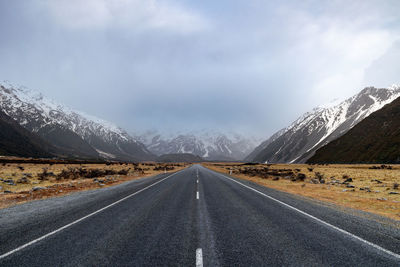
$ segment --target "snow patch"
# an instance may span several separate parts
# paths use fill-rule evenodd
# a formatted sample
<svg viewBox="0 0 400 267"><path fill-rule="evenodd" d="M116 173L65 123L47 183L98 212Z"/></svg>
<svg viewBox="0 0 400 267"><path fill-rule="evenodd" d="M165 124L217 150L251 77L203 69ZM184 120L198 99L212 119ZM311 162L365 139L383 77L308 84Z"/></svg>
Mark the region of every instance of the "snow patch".
<svg viewBox="0 0 400 267"><path fill-rule="evenodd" d="M112 159L116 158L116 156L110 153L107 153L98 149L95 150L99 153L99 155L105 158Z"/></svg>

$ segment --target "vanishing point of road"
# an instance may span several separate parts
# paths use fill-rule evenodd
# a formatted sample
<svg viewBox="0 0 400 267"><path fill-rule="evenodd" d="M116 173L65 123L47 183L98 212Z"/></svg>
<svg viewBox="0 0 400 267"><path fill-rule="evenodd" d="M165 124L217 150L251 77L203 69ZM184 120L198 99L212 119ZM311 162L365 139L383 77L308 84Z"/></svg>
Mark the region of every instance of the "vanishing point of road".
<svg viewBox="0 0 400 267"><path fill-rule="evenodd" d="M77 193L63 197L36 201L0 210L0 266L300 266L400 266L400 230L397 222L362 212L345 210L337 207L270 189L209 170L198 164L178 172L145 178L107 188Z"/></svg>

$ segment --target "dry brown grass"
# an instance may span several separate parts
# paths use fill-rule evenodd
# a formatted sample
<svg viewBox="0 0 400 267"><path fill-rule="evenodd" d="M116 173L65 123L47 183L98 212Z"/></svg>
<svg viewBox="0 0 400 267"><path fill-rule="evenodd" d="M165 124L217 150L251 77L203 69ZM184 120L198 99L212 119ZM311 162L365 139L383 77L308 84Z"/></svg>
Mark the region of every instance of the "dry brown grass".
<svg viewBox="0 0 400 267"><path fill-rule="evenodd" d="M234 175L232 176L252 181L261 185L290 193L295 194L336 204L341 206L348 207L365 211L388 217L396 220L400 220L400 194L390 194L390 192L400 193L400 187L396 189L396 184L400 184L400 165L391 165L392 169L370 169L373 165L317 165L293 164L284 164L268 165L264 164L249 166L233 163L206 163L205 166L211 169L228 174L231 167ZM279 177L279 180L272 180L278 176L270 175L267 177L260 177L266 175L254 175L257 171L252 174L243 174L246 168L254 168L260 170L267 167L270 170L289 169L294 172L294 178L299 173L305 174L307 178L303 181L292 181L290 177ZM349 188L343 183L347 177L353 180L348 184L354 186L354 188ZM316 177L316 173L320 173L323 177L324 183L320 183ZM318 183L314 184L311 180L318 181ZM377 182L378 179L381 183Z"/></svg>
<svg viewBox="0 0 400 267"><path fill-rule="evenodd" d="M40 164L16 163L2 163L0 166L0 177L3 181L0 180L0 209L29 201L57 196L67 195L73 192L93 189L115 185L131 180L155 175L164 172L165 167L174 167L167 172L177 171L186 167L188 164L162 164L154 163L132 164ZM61 171L68 172L72 170L86 170L90 172L92 170L102 171L109 170L115 172L115 174L109 175L101 175L98 177L72 177L60 178ZM4 181L12 179L15 185L11 185ZM47 172L47 176L42 174ZM124 174L118 174L119 171ZM24 176L27 180L24 181Z"/></svg>

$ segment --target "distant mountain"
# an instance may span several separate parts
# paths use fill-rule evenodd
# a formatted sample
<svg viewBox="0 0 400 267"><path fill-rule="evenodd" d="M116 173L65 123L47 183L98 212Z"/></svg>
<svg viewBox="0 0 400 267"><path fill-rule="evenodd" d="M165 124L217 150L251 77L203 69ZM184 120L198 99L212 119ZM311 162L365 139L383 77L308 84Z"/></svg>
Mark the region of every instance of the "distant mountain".
<svg viewBox="0 0 400 267"><path fill-rule="evenodd" d="M15 86L7 82L0 82L0 109L15 120L22 126L31 132L36 133L54 146L65 152L70 156L90 158L98 158L141 161L142 160L150 160L156 158L142 144L129 135L122 129L108 122L71 109L45 97L39 93L21 86Z"/></svg>
<svg viewBox="0 0 400 267"><path fill-rule="evenodd" d="M30 132L21 126L14 120L5 114L4 112L0 111L0 156L13 156L43 158L51 157L52 156L51 152L52 148L38 136Z"/></svg>
<svg viewBox="0 0 400 267"><path fill-rule="evenodd" d="M313 163L400 163L400 98L396 98L392 103L388 104L381 109L373 113L363 120L342 136L317 150L314 156L307 161Z"/></svg>
<svg viewBox="0 0 400 267"><path fill-rule="evenodd" d="M178 153L176 154L165 154L160 156L155 160L158 162L181 162L190 163L201 162L204 160L200 157L189 153Z"/></svg>
<svg viewBox="0 0 400 267"><path fill-rule="evenodd" d="M246 138L237 134L225 134L213 131L204 130L199 132L179 133L168 136L164 136L156 131L149 131L137 137L137 139L144 143L147 146L148 150L157 155L184 153L188 153L199 156L206 160L219 160L223 161L236 160L241 160L254 149L257 144L255 139Z"/></svg>
<svg viewBox="0 0 400 267"><path fill-rule="evenodd" d="M276 163L303 163L313 155L316 150L333 140L343 135L358 123L372 113L380 109L385 105L390 103L400 95L400 86L392 86L392 87L379 89L369 86L356 95L336 105L329 107L319 107L303 115L287 128L281 130L265 141L251 153L245 160L249 161Z"/></svg>

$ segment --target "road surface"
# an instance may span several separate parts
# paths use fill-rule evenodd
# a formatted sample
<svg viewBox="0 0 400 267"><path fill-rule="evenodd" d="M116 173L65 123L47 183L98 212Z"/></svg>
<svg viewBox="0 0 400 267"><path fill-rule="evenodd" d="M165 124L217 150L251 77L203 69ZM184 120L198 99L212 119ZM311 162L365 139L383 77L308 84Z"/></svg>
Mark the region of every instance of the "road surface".
<svg viewBox="0 0 400 267"><path fill-rule="evenodd" d="M0 210L0 266L283 266L400 266L400 232L398 223L362 213L345 211L331 206L263 187L206 169L199 164L173 174L164 174L149 178L145 178L108 188L78 193L63 197L32 202L6 209Z"/></svg>

